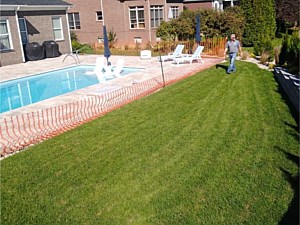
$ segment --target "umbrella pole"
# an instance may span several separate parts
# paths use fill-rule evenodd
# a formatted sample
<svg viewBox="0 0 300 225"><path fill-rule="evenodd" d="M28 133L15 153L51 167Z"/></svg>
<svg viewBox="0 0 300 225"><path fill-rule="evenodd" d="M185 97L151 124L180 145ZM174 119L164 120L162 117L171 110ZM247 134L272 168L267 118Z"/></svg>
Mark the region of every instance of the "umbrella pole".
<svg viewBox="0 0 300 225"><path fill-rule="evenodd" d="M165 86L165 80L163 68L161 56L161 54L159 50L159 54L160 60L161 68L163 83L163 89Z"/></svg>

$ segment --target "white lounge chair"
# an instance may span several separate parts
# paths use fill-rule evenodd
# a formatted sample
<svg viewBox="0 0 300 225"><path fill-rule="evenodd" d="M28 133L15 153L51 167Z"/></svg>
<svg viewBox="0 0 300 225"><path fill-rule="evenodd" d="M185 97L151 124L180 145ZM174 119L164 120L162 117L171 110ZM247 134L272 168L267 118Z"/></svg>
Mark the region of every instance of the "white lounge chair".
<svg viewBox="0 0 300 225"><path fill-rule="evenodd" d="M174 58L173 61L178 64L181 63L185 62L189 62L190 64L195 60L197 60L199 63L199 59L203 64L204 62L201 57L201 54L204 48L204 46L198 46L194 53L191 55L183 55L183 57Z"/></svg>
<svg viewBox="0 0 300 225"><path fill-rule="evenodd" d="M121 77L121 73L123 69L124 61L124 59L118 59L117 62L116 66L114 68L112 65L106 66L105 65L103 75L107 80L112 79L116 77Z"/></svg>
<svg viewBox="0 0 300 225"><path fill-rule="evenodd" d="M86 73L84 74L89 75L94 75L100 72L102 73L102 71L104 67L104 57L101 57L99 55L96 59L96 63L93 71L86 71Z"/></svg>
<svg viewBox="0 0 300 225"><path fill-rule="evenodd" d="M93 71L86 71L85 75L96 75L99 82L102 83L106 82L106 80L104 76L103 77L104 61L104 57L98 56L96 59L96 63Z"/></svg>
<svg viewBox="0 0 300 225"><path fill-rule="evenodd" d="M121 73L123 70L124 63L124 59L118 59L117 62L116 66L113 71L112 74L117 77L121 77Z"/></svg>
<svg viewBox="0 0 300 225"><path fill-rule="evenodd" d="M178 57L182 56L182 52L184 48L184 45L178 44L175 49L173 53L169 53L168 55L164 55L160 57L158 58L159 62L161 57L161 59L162 63L163 62L167 60L173 60Z"/></svg>
<svg viewBox="0 0 300 225"><path fill-rule="evenodd" d="M112 79L114 78L112 70L112 65L110 64L106 66L104 66L103 71L102 73L105 78L108 79Z"/></svg>

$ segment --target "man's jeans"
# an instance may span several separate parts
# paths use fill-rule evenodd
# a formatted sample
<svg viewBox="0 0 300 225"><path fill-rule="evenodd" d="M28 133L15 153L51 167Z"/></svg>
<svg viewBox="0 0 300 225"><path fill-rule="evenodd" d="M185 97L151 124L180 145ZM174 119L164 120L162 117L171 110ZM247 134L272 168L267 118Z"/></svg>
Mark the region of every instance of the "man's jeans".
<svg viewBox="0 0 300 225"><path fill-rule="evenodd" d="M238 53L229 53L230 64L228 68L227 73L231 73L231 71L235 72L236 70L235 64L234 64L237 54Z"/></svg>

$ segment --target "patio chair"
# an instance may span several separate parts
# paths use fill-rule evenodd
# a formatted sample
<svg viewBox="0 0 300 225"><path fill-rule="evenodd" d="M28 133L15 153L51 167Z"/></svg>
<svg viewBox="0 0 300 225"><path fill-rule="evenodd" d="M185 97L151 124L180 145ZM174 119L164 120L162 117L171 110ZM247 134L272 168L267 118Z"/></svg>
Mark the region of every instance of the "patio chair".
<svg viewBox="0 0 300 225"><path fill-rule="evenodd" d="M118 59L117 62L116 66L113 71L112 74L117 77L121 77L121 73L123 70L124 63L124 59Z"/></svg>
<svg viewBox="0 0 300 225"><path fill-rule="evenodd" d="M92 75L96 74L97 75L101 73L102 73L104 66L104 57L102 57L98 56L96 59L96 63L93 71L86 71L86 73L84 74L88 75Z"/></svg>
<svg viewBox="0 0 300 225"><path fill-rule="evenodd" d="M204 62L201 57L201 54L204 48L204 46L198 46L194 53L191 55L183 55L183 57L174 58L173 61L178 65L179 63L188 62L191 64L194 60L197 60L199 63L199 59L203 64Z"/></svg>
<svg viewBox="0 0 300 225"><path fill-rule="evenodd" d="M180 44L178 44L175 49L173 53L169 53L168 55L164 55L160 57L159 56L158 58L159 62L161 57L161 59L162 62L169 60L173 60L178 57L182 56L182 52L184 48L184 45Z"/></svg>

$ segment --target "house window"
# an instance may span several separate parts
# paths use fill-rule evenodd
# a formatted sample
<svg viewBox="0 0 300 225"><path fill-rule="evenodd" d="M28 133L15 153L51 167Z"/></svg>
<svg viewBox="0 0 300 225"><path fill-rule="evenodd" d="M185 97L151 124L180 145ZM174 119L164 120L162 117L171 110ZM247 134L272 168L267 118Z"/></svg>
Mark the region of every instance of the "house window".
<svg viewBox="0 0 300 225"><path fill-rule="evenodd" d="M134 43L138 44L142 43L142 38L140 37L134 37Z"/></svg>
<svg viewBox="0 0 300 225"><path fill-rule="evenodd" d="M103 21L103 15L102 11L97 11L96 14L96 21Z"/></svg>
<svg viewBox="0 0 300 225"><path fill-rule="evenodd" d="M129 8L130 16L130 28L133 29L145 28L144 10L144 7L140 6L142 7L131 7Z"/></svg>
<svg viewBox="0 0 300 225"><path fill-rule="evenodd" d="M173 17L171 18L175 19L179 17L179 7L177 6L172 6L170 7L172 14Z"/></svg>
<svg viewBox="0 0 300 225"><path fill-rule="evenodd" d="M163 6L151 6L150 9L151 23L151 27L158 27L163 19Z"/></svg>
<svg viewBox="0 0 300 225"><path fill-rule="evenodd" d="M19 27L21 36L22 44L26 44L28 41L28 36L26 23L26 19L24 18L20 18L18 19L19 21Z"/></svg>
<svg viewBox="0 0 300 225"><path fill-rule="evenodd" d="M54 39L57 40L62 40L64 39L63 35L62 26L61 17L52 17L52 23L53 27Z"/></svg>
<svg viewBox="0 0 300 225"><path fill-rule="evenodd" d="M11 39L11 35L9 25L9 21L6 19L0 19L0 50L8 50L13 48Z"/></svg>
<svg viewBox="0 0 300 225"><path fill-rule="evenodd" d="M79 13L68 13L69 27L69 28L73 30L80 29L81 29L80 22L80 20Z"/></svg>

